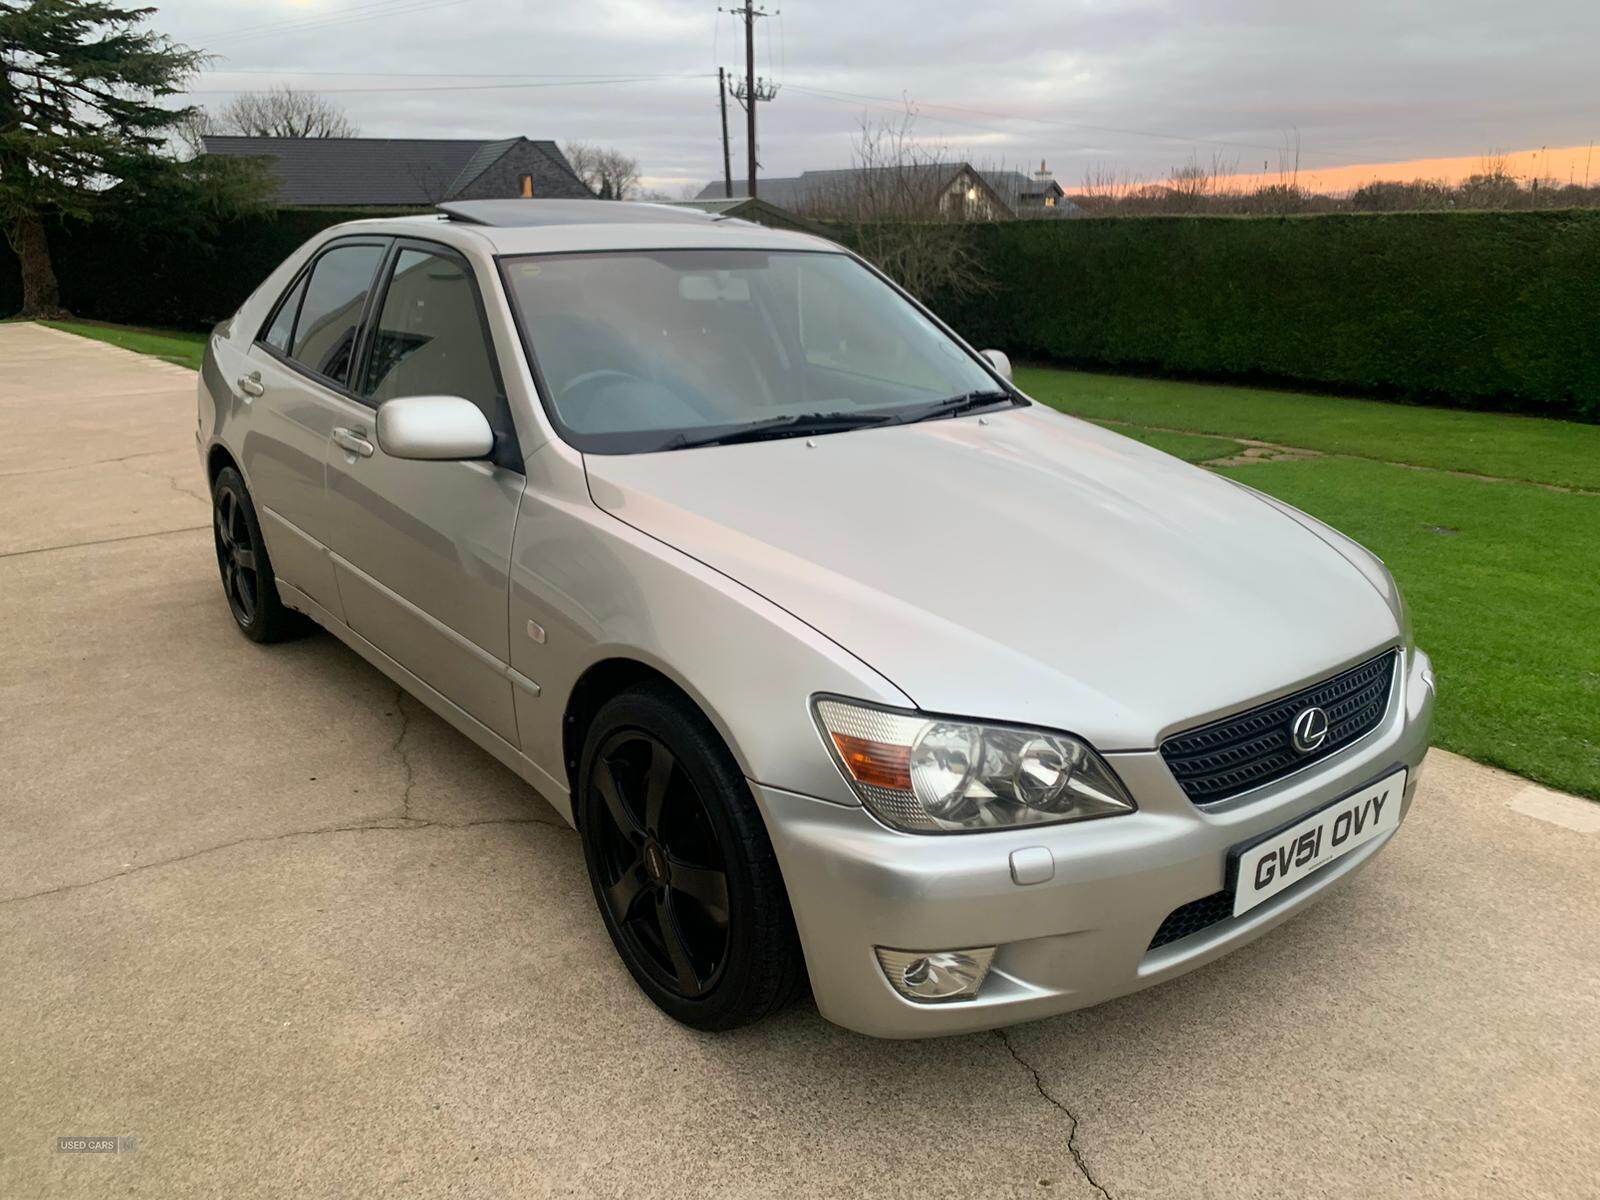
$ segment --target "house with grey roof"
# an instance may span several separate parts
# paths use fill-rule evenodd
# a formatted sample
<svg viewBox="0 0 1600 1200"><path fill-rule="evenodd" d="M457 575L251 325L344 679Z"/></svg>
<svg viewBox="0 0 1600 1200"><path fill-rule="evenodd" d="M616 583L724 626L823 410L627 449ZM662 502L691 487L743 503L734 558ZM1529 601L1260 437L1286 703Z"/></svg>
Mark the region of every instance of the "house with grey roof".
<svg viewBox="0 0 1600 1200"><path fill-rule="evenodd" d="M276 185L273 201L284 207L427 207L446 200L526 197L592 199L594 194L578 177L555 142L521 137L496 140L464 139L288 138L206 135L202 150L208 155L263 159Z"/></svg>
<svg viewBox="0 0 1600 1200"><path fill-rule="evenodd" d="M981 170L966 161L804 171L799 176L758 179L758 198L810 217L850 219L864 209L877 214L981 220L1072 216L1079 213L1044 166L1032 177L1016 171ZM697 202L724 198L725 183L713 180L697 193ZM745 180L733 181L733 198L743 198L749 194Z"/></svg>

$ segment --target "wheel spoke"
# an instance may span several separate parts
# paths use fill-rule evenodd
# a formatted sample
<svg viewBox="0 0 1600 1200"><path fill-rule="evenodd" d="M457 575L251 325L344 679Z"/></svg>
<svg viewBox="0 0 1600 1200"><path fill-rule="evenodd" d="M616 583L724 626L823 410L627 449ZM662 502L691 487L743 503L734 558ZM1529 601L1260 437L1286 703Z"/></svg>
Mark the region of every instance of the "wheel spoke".
<svg viewBox="0 0 1600 1200"><path fill-rule="evenodd" d="M233 573L240 606L247 624L253 619L256 609L256 598L253 583L237 570Z"/></svg>
<svg viewBox="0 0 1600 1200"><path fill-rule="evenodd" d="M230 550L234 564L241 569L254 571L256 566L253 551L238 545L233 545Z"/></svg>
<svg viewBox="0 0 1600 1200"><path fill-rule="evenodd" d="M631 841L642 841L645 835L637 820L628 809L622 798L613 769L608 761L602 758L596 761L593 774L593 782L618 830Z"/></svg>
<svg viewBox="0 0 1600 1200"><path fill-rule="evenodd" d="M681 893L697 904L721 926L727 923L729 914L727 880L725 873L713 869L686 866L672 862L669 887L674 891Z"/></svg>
<svg viewBox="0 0 1600 1200"><path fill-rule="evenodd" d="M685 994L692 995L700 991L701 981L692 963L686 941L674 913L669 892L659 892L656 897L656 916L663 944L669 957L679 987Z"/></svg>
<svg viewBox="0 0 1600 1200"><path fill-rule="evenodd" d="M632 916L637 901L647 890L642 861L635 861L624 870L620 878L606 889L606 896L614 918L620 924L627 922Z"/></svg>
<svg viewBox="0 0 1600 1200"><path fill-rule="evenodd" d="M662 809L676 763L673 755L662 743L651 740L651 756L646 783L644 814L645 828L653 834L660 836Z"/></svg>

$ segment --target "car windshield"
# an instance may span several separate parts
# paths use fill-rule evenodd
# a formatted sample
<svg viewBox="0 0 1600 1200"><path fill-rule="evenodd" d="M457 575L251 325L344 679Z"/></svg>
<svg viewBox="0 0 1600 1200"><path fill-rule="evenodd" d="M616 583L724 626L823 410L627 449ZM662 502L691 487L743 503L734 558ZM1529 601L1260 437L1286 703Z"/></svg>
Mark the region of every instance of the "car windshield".
<svg viewBox="0 0 1600 1200"><path fill-rule="evenodd" d="M503 270L524 337L542 377L548 408L569 442L589 453L632 453L823 432L945 415L989 405L1019 403L972 356L886 283L851 257L839 253L742 250L668 250L544 255L507 258Z"/></svg>

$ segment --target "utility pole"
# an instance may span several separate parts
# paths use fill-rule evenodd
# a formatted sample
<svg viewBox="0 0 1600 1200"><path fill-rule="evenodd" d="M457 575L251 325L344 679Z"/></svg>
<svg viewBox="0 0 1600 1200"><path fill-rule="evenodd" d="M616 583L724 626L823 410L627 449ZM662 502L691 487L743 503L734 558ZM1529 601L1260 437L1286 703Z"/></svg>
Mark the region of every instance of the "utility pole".
<svg viewBox="0 0 1600 1200"><path fill-rule="evenodd" d="M718 68L719 87L719 100L721 116L721 129L724 172L725 198L731 199L733 195L732 188L731 163L727 111L727 92L726 73L724 68Z"/></svg>
<svg viewBox="0 0 1600 1200"><path fill-rule="evenodd" d="M747 195L754 199L757 194L757 126L756 107L759 102L771 101L777 93L777 86L770 81L758 78L755 73L755 55L754 20L770 15L764 10L755 8L754 0L744 0L743 6L718 10L733 14L743 21L745 26L745 78L735 87L734 94L745 110L747 127Z"/></svg>

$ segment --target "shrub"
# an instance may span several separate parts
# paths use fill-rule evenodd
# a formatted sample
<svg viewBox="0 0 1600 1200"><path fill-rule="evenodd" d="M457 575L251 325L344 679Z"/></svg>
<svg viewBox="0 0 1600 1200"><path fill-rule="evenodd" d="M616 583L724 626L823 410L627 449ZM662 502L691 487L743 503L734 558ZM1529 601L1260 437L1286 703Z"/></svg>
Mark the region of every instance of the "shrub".
<svg viewBox="0 0 1600 1200"><path fill-rule="evenodd" d="M372 210L286 209L267 211L224 222L201 238L169 226L138 219L64 220L50 224L48 233L62 304L77 317L115 323L202 330L229 316L257 285L297 247L329 225L376 215ZM17 259L0 243L0 313L15 313L22 303Z"/></svg>
<svg viewBox="0 0 1600 1200"><path fill-rule="evenodd" d="M1600 211L1574 210L1234 218L1162 217L1002 223L969 227L974 247L994 286L982 294L931 296L932 305L976 345L999 347L1015 355L1090 367L1345 390L1397 399L1600 420Z"/></svg>

